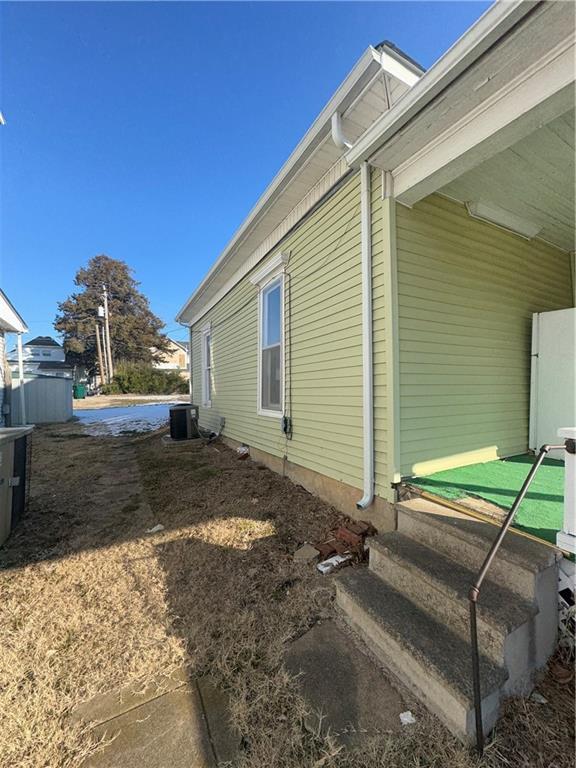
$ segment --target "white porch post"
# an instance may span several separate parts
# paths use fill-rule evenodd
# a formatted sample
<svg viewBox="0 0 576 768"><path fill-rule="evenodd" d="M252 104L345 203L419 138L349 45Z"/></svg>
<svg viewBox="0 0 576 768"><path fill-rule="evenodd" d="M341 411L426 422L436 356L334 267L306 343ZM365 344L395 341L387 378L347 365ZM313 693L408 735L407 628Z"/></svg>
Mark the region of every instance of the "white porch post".
<svg viewBox="0 0 576 768"><path fill-rule="evenodd" d="M576 554L576 455L574 451L576 444L576 426L558 429L558 436L565 441L566 449L564 454L565 462L564 518L563 528L557 535L557 545L567 551Z"/></svg>
<svg viewBox="0 0 576 768"><path fill-rule="evenodd" d="M25 383L24 374L22 340L22 333L18 333L17 338L18 371L19 377L20 415L21 417L22 425L26 425L26 409L24 383Z"/></svg>

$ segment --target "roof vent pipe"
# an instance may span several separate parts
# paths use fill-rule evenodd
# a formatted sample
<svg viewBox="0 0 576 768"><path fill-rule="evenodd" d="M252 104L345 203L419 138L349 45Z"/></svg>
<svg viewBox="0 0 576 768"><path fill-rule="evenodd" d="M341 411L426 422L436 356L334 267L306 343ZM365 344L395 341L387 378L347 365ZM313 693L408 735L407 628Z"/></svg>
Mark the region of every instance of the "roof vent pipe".
<svg viewBox="0 0 576 768"><path fill-rule="evenodd" d="M364 473L363 488L364 494L362 498L356 505L358 509L366 509L374 500L374 432L373 409L373 333L372 310L372 264L371 241L371 190L370 167L367 162L363 162L360 169L361 177L361 264L362 286L362 344L363 366L363 461Z"/></svg>
<svg viewBox="0 0 576 768"><path fill-rule="evenodd" d="M344 135L342 129L341 118L340 113L336 112L332 114L331 123L331 133L334 144L340 149L349 149L352 147L352 143L347 140Z"/></svg>

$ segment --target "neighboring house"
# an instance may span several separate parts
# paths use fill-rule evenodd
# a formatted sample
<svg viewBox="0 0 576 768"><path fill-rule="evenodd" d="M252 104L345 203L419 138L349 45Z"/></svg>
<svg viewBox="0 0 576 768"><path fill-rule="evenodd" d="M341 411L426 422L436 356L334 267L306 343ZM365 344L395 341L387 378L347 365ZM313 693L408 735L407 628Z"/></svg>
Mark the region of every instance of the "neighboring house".
<svg viewBox="0 0 576 768"><path fill-rule="evenodd" d="M54 376L68 378L73 378L73 367L65 361L65 351L62 345L51 337L45 336L38 336L26 342L23 346L23 352L24 368L26 373L40 373L47 376ZM12 350L9 354L8 358L15 373L17 363L17 350Z"/></svg>
<svg viewBox="0 0 576 768"><path fill-rule="evenodd" d="M25 399L26 423L20 417L14 424L64 422L73 417L73 404L72 389L74 370L72 366L65 362L65 352L63 346L49 336L38 336L22 345L23 369L24 377L20 385L17 358L17 350L12 350L7 356L12 370L14 403L21 404L21 392L25 391Z"/></svg>
<svg viewBox="0 0 576 768"><path fill-rule="evenodd" d="M532 315L574 306L574 5L567 3L497 3L426 73L389 42L368 49L325 107L176 318L190 326L193 401L200 405L201 425L217 430L224 419L223 437L232 445L247 444L253 456L353 515L371 519L385 535L372 544L369 570L350 569L338 579L338 603L379 656L462 738L471 738L474 728L465 594L497 530L478 517L454 521L446 507L419 499L398 504L411 477L524 453L528 450ZM531 690L534 669L542 666L555 646L556 570L554 550L511 534L508 554L496 558L489 590L495 603L481 619L484 730L492 729L501 695ZM574 426L573 402L566 402L565 417Z"/></svg>
<svg viewBox="0 0 576 768"><path fill-rule="evenodd" d="M178 371L184 378L188 379L190 375L189 364L189 342L184 342L168 338L169 344L168 350L163 354L163 358L161 362L154 362L153 367L161 370ZM151 350L156 353L156 349Z"/></svg>

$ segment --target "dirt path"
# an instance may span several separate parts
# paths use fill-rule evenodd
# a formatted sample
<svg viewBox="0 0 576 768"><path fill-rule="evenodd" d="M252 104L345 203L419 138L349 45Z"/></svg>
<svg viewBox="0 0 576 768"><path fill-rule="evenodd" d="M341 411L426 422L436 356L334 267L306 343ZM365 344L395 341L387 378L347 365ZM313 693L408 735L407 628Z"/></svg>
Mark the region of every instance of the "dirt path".
<svg viewBox="0 0 576 768"><path fill-rule="evenodd" d="M22 525L0 552L0 765L28 768L77 766L96 747L91 734L70 722L69 713L82 701L131 681L150 679L184 664L195 677L210 673L231 698L233 724L242 738L241 768L345 768L418 766L468 768L478 764L433 718L418 713L418 724L392 737L384 735L352 755L304 728L305 703L282 664L285 645L317 622L333 616L332 577L320 577L310 566L294 564L291 554L300 543L320 539L339 517L332 508L289 482L252 462L239 462L234 453L219 444L194 452L187 448L163 448L158 435L112 438L87 437L79 425L36 430L33 439L33 465L30 509ZM517 702L510 707L499 734L482 765L500 765L568 768L572 763L571 691L548 682L542 689L550 705ZM165 528L155 535L145 532L158 523Z"/></svg>

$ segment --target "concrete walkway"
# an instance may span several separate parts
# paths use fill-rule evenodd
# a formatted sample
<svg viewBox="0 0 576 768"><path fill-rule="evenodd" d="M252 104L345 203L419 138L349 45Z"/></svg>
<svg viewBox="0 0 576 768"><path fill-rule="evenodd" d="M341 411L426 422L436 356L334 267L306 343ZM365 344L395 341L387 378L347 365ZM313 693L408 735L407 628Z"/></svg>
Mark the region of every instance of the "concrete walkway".
<svg viewBox="0 0 576 768"><path fill-rule="evenodd" d="M134 686L101 695L79 706L74 713L74 717L90 724L94 735L106 742L103 748L83 763L84 768L183 768L216 768L223 765L233 766L238 746L238 740L228 726L228 702L224 694L217 688L209 677L189 680L184 671L179 671L170 677L162 676L141 690Z"/></svg>
<svg viewBox="0 0 576 768"><path fill-rule="evenodd" d="M314 733L329 733L344 745L350 747L360 745L365 738L393 732L400 728L400 715L407 707L400 694L371 659L359 650L349 634L342 631L334 621L327 621L315 626L288 647L285 658L286 667L293 675L298 677L302 692L311 708L304 724Z"/></svg>

